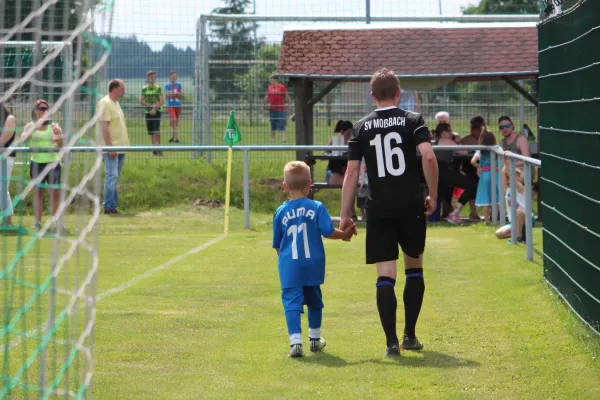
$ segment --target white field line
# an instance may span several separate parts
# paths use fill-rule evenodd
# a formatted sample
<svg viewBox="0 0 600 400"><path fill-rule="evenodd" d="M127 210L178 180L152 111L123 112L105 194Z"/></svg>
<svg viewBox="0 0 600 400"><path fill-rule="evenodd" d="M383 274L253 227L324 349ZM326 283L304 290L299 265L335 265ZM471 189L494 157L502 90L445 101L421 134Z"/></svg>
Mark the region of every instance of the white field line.
<svg viewBox="0 0 600 400"><path fill-rule="evenodd" d="M222 235L207 242L173 258L158 266L146 271L143 273L116 287L107 290L97 295L96 302L102 300L111 295L122 292L143 280L157 273L166 269L190 256L198 253L223 240L226 236ZM21 343L22 336L19 336L9 342L8 347L9 349ZM38 329L34 329L29 331L25 335L25 337L34 337L41 331ZM1 344L0 351L4 351L6 346Z"/></svg>

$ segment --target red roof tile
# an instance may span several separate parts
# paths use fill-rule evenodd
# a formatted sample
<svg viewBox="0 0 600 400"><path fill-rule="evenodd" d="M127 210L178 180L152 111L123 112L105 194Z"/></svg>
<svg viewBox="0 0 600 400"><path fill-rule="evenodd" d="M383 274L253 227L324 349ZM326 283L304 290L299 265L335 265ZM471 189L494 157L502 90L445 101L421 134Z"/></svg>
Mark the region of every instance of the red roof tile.
<svg viewBox="0 0 600 400"><path fill-rule="evenodd" d="M290 76L310 75L317 79L319 75L353 76L368 77L379 68L387 67L393 70L400 76L433 76L443 74L474 79L505 75L522 78L536 77L538 69L538 37L536 27L513 27L509 28L423 28L401 29L285 31L278 66L279 74Z"/></svg>

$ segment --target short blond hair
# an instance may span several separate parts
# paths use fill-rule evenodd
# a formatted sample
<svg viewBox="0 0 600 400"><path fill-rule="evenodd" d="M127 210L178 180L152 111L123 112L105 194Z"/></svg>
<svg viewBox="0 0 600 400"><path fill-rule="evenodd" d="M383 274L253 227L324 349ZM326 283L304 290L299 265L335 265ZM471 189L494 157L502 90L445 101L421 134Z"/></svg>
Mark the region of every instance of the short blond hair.
<svg viewBox="0 0 600 400"><path fill-rule="evenodd" d="M289 189L294 190L304 189L307 185L310 180L310 168L305 162L299 161L293 161L287 163L284 168L284 181L287 185Z"/></svg>

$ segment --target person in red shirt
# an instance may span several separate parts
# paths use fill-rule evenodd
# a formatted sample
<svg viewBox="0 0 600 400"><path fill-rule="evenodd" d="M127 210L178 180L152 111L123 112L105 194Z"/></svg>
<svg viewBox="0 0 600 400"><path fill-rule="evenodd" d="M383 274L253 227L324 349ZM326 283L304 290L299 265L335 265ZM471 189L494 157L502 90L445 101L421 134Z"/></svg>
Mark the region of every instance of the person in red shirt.
<svg viewBox="0 0 600 400"><path fill-rule="evenodd" d="M264 112L264 105L269 105L269 109L271 128L271 143L275 141L275 136L278 131L282 133L282 140L284 144L286 141L286 122L287 118L286 113L286 101L289 108L291 104L291 101L286 86L279 82L279 78L274 74L270 79L270 86L269 84L264 100L263 107L260 112Z"/></svg>

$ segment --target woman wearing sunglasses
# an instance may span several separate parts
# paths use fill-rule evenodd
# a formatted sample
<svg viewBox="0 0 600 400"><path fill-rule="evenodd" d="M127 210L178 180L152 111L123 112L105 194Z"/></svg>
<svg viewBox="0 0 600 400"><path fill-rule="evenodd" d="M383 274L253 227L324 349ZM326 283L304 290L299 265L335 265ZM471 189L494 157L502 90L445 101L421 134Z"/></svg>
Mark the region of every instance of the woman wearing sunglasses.
<svg viewBox="0 0 600 400"><path fill-rule="evenodd" d="M4 216L4 221L0 217L0 224L4 223L9 226L12 224L13 207L9 191L10 179L14 164L15 152L13 152L6 154L6 149L11 146L15 136L15 129L16 125L15 118L4 105L0 103L0 155L6 155L6 171L2 169L2 165L0 162L0 179L6 180L6 189L4 192L0 192L0 210Z"/></svg>
<svg viewBox="0 0 600 400"><path fill-rule="evenodd" d="M44 100L37 100L32 113L32 121L26 125L22 137L27 141L30 148L36 149L62 147L63 143L62 130L57 123L52 123L48 118L49 103ZM31 152L30 174L31 180L42 177L39 184L45 184L48 189L54 215L57 212L60 201L60 191L61 169L58 152ZM34 190L34 203L35 229L41 228L41 219L43 211L43 201L44 193L39 186Z"/></svg>

